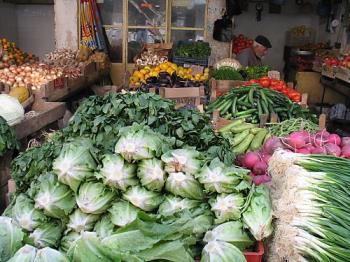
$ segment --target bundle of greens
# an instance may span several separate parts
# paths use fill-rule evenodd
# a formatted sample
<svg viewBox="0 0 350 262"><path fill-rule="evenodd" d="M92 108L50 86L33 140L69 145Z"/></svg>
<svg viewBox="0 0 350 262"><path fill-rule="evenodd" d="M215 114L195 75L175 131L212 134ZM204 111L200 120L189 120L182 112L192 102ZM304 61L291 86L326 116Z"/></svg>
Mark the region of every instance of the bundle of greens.
<svg viewBox="0 0 350 262"><path fill-rule="evenodd" d="M256 66L246 67L246 68L241 70L243 77L244 75L245 80L258 79L264 76L267 76L269 70L270 72L271 68L271 67L267 65L262 65L264 66Z"/></svg>
<svg viewBox="0 0 350 262"><path fill-rule="evenodd" d="M4 155L6 152L12 150L17 149L19 148L19 144L12 129L11 128L7 123L5 119L0 116L0 157Z"/></svg>
<svg viewBox="0 0 350 262"><path fill-rule="evenodd" d="M209 43L199 41L197 42L179 43L175 48L174 52L175 56L182 57L190 58L201 59L209 57L211 53L211 49Z"/></svg>
<svg viewBox="0 0 350 262"><path fill-rule="evenodd" d="M237 80L242 81L244 80L242 76L238 71L231 67L227 67L227 66L225 67L221 67L218 69L214 70L212 77L216 80Z"/></svg>
<svg viewBox="0 0 350 262"><path fill-rule="evenodd" d="M166 137L147 126L135 124L120 129L112 151L97 151L92 140L86 137L82 137L63 143L57 155L51 157L53 162L44 168L48 171L32 177L29 189L16 196L4 214L7 218L0 219L0 238L0 243L5 243L0 252L0 261L21 261L20 257L33 261L41 261L38 257L54 261L155 261L159 260L193 262L195 258L202 256L202 261L246 261L242 252L256 241L270 235L272 211L269 196L265 188L252 186L248 170L225 164L217 158L209 162L204 153L187 146L178 146L174 138ZM203 237L206 245L202 247Z"/></svg>
<svg viewBox="0 0 350 262"><path fill-rule="evenodd" d="M315 155L303 155L277 150L270 160L270 171L272 178L274 211L277 217L277 225L275 235L271 247L269 261L338 261L350 261L350 251L349 247L350 235L350 226L348 206L350 201L348 189L350 185L349 179L350 161L346 159L331 156Z"/></svg>
<svg viewBox="0 0 350 262"><path fill-rule="evenodd" d="M309 132L310 133L315 133L319 130L319 126L313 122L309 120L307 120L303 118L292 118L279 123L268 123L267 126L268 124L269 133L274 136L281 137L287 136L294 132L298 131L302 131L304 130Z"/></svg>

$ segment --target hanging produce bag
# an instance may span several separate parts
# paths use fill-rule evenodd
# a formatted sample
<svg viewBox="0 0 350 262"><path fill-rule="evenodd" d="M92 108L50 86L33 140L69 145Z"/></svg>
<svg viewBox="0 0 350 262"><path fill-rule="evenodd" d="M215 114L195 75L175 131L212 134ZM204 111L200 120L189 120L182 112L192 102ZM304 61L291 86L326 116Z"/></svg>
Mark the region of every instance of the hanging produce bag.
<svg viewBox="0 0 350 262"><path fill-rule="evenodd" d="M223 42L231 42L233 38L233 23L229 16L225 15L220 19L216 20L214 23L213 38L218 41Z"/></svg>

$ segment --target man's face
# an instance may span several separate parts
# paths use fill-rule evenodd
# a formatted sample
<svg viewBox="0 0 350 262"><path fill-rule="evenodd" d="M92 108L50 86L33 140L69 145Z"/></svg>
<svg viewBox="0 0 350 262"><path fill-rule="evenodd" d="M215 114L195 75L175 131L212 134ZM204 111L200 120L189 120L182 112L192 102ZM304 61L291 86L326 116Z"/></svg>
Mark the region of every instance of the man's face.
<svg viewBox="0 0 350 262"><path fill-rule="evenodd" d="M260 57L258 58L263 58L267 55L268 49L265 47L261 45L259 45L254 48L254 49L256 56Z"/></svg>

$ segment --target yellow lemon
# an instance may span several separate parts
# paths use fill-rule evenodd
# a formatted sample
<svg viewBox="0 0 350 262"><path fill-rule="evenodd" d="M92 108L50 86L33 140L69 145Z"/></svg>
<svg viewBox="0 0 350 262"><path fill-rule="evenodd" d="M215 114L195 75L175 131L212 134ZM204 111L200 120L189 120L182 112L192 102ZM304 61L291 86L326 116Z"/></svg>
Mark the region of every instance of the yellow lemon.
<svg viewBox="0 0 350 262"><path fill-rule="evenodd" d="M159 66L161 70L167 70L168 66L166 63L163 63L159 65Z"/></svg>
<svg viewBox="0 0 350 262"><path fill-rule="evenodd" d="M204 73L209 73L209 68L205 68L204 71Z"/></svg>
<svg viewBox="0 0 350 262"><path fill-rule="evenodd" d="M148 73L147 72L145 69L141 69L140 72L141 73L144 75Z"/></svg>
<svg viewBox="0 0 350 262"><path fill-rule="evenodd" d="M190 73L192 73L192 68L188 68L187 71Z"/></svg>
<svg viewBox="0 0 350 262"><path fill-rule="evenodd" d="M147 74L143 77L146 79L147 79L151 76L148 74Z"/></svg>

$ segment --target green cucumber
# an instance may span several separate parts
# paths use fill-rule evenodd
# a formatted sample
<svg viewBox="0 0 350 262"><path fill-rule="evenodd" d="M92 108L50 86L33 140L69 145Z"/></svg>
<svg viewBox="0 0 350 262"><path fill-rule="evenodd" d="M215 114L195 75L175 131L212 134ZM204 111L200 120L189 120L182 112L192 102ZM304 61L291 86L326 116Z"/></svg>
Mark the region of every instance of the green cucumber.
<svg viewBox="0 0 350 262"><path fill-rule="evenodd" d="M236 110L236 106L238 98L239 97L235 97L233 101L231 110L232 116L235 116L236 112L237 108Z"/></svg>
<svg viewBox="0 0 350 262"><path fill-rule="evenodd" d="M235 147L233 148L233 152L238 155L238 154L242 154L246 152L246 151L249 147L250 144L254 138L254 136L253 134L249 134L242 142Z"/></svg>
<svg viewBox="0 0 350 262"><path fill-rule="evenodd" d="M242 132L234 137L231 143L232 146L235 146L241 143L249 134L249 130L246 130Z"/></svg>
<svg viewBox="0 0 350 262"><path fill-rule="evenodd" d="M240 120L235 120L231 123L219 129L220 134L221 133L230 131L231 129L237 126L239 126L244 123L244 120L242 119L238 119Z"/></svg>
<svg viewBox="0 0 350 262"><path fill-rule="evenodd" d="M237 118L238 117L244 115L249 115L257 110L255 109L250 109L236 113Z"/></svg>
<svg viewBox="0 0 350 262"><path fill-rule="evenodd" d="M268 132L266 129L263 129L257 133L252 141L250 145L250 149L254 151L255 150L259 149L262 146L264 139Z"/></svg>
<svg viewBox="0 0 350 262"><path fill-rule="evenodd" d="M262 130L264 130L264 129L259 127L255 127L255 128L250 129L250 133L255 135Z"/></svg>

